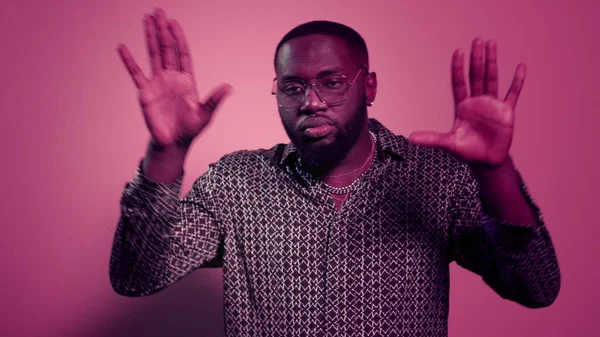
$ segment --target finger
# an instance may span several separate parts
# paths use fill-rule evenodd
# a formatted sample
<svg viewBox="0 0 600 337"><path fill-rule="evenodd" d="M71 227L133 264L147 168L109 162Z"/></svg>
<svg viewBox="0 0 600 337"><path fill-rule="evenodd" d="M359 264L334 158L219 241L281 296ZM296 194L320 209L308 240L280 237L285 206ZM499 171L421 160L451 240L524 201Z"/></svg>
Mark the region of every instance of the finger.
<svg viewBox="0 0 600 337"><path fill-rule="evenodd" d="M479 37L473 40L471 53L470 58L470 69L469 74L470 80L471 96L478 96L483 95L484 91L483 86L484 73L483 56L484 51L483 46L483 42Z"/></svg>
<svg viewBox="0 0 600 337"><path fill-rule="evenodd" d="M156 23L155 17L148 14L144 16L144 25L146 41L148 51L151 65L152 73L155 74L162 69L162 62L157 34Z"/></svg>
<svg viewBox="0 0 600 337"><path fill-rule="evenodd" d="M163 67L166 69L177 69L174 46L168 29L168 25L166 15L163 9L157 9L155 14L158 30L158 38L161 55L162 59Z"/></svg>
<svg viewBox="0 0 600 337"><path fill-rule="evenodd" d="M514 110L520 94L523 87L526 74L526 65L522 63L517 66L511 85L505 98L505 102Z"/></svg>
<svg viewBox="0 0 600 337"><path fill-rule="evenodd" d="M174 20L169 20L169 29L174 40L175 45L178 51L179 63L181 70L190 74L193 74L191 64L191 60L188 47L187 42L184 35L183 30L178 22Z"/></svg>
<svg viewBox="0 0 600 337"><path fill-rule="evenodd" d="M228 84L222 84L214 90L209 96L206 101L202 105L205 109L205 110L211 114L218 109L219 106L222 102L225 97L226 96L233 92L233 88Z"/></svg>
<svg viewBox="0 0 600 337"><path fill-rule="evenodd" d="M497 97L498 91L498 79L497 56L496 42L492 41L487 41L486 45L485 60L484 93L490 96Z"/></svg>
<svg viewBox="0 0 600 337"><path fill-rule="evenodd" d="M451 68L451 76L453 92L454 100L456 105L466 99L468 95L464 71L464 53L460 50L456 50L453 54Z"/></svg>
<svg viewBox="0 0 600 337"><path fill-rule="evenodd" d="M145 86L147 82L147 80L142 71L133 58L130 53L127 47L123 44L119 44L118 51L124 64L131 76L137 88L141 88Z"/></svg>
<svg viewBox="0 0 600 337"><path fill-rule="evenodd" d="M453 144L450 140L450 137L448 133L435 132L431 131L418 131L412 133L409 137L409 141L415 144L430 147L438 148L449 151L453 151Z"/></svg>

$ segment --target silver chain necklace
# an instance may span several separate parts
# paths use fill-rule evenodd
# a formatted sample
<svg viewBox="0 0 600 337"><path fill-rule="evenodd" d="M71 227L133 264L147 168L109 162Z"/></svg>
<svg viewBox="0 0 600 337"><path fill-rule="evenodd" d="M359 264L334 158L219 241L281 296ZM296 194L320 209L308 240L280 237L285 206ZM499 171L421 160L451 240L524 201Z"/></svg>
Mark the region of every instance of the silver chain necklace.
<svg viewBox="0 0 600 337"><path fill-rule="evenodd" d="M364 175L369 171L371 164L369 164L369 167L358 176L353 182L346 186L342 187L334 187L322 181L321 182L325 187L328 193L337 195L341 195L346 194L354 190ZM373 153L373 157L370 161L372 162L375 158L376 154L376 137L373 132L369 131L371 137L372 143L372 148L371 153Z"/></svg>

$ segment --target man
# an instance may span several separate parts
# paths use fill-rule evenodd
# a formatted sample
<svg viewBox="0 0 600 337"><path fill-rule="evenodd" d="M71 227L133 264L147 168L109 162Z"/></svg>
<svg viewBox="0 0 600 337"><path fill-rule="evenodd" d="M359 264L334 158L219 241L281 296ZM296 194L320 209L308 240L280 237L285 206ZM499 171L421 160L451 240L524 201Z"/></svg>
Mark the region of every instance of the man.
<svg viewBox="0 0 600 337"><path fill-rule="evenodd" d="M447 336L449 265L452 261L480 275L500 296L532 308L549 306L556 298L560 287L560 275L553 247L541 215L508 154L513 134L515 105L525 77L525 68L520 64L505 100L498 99L495 43L475 39L470 58L470 95L463 74L463 53L456 51L452 63L452 84L456 101L454 126L449 133L417 132L408 139L393 134L375 119L368 118L367 107L374 102L378 78L370 71L366 45L358 33L344 25L323 21L309 22L290 31L276 48L274 63L276 76L273 85L281 119L291 142L266 149L238 151L224 156L196 180L191 191L180 201L179 197L184 161L193 140L208 124L212 115L231 88L222 84L205 102L198 102L189 51L180 26L158 9L154 15L145 15L145 29L153 76L146 79L124 45L118 49L139 91L140 104L152 139L132 182L126 185L110 263L110 280L117 294L142 297L162 290L198 268L223 267L226 336Z"/></svg>

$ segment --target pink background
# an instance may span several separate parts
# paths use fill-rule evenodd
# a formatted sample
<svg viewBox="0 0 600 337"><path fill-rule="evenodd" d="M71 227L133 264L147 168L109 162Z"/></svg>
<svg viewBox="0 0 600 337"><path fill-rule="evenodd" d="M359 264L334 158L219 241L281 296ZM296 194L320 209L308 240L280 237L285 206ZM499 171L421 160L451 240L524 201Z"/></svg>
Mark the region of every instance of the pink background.
<svg viewBox="0 0 600 337"><path fill-rule="evenodd" d="M164 292L145 298L130 299L114 294L108 280L108 263L113 234L119 215L119 198L145 149L148 138L133 85L115 50L118 41L127 44L144 70L148 68L140 17L158 5L182 23L190 43L201 95L223 80L237 89L216 116L209 129L194 146L186 164L185 193L196 177L223 154L239 149L265 147L287 141L270 92L273 75L272 54L279 39L296 24L315 19L329 19L351 25L364 36L370 49L372 69L378 72L379 94L370 114L397 133L406 135L418 129L448 130L453 115L449 71L451 52L457 47L468 49L475 35L498 40L501 90L504 94L517 63L524 60L530 68L517 110L517 125L512 153L545 217L556 247L563 276L562 292L553 306L535 311L501 299L476 276L453 265L449 336L598 336L600 304L598 285L599 227L593 212L598 203L599 184L597 151L600 96L600 2L596 1L337 1L83 1L37 2L8 0L0 3L1 110L0 139L2 146L2 234L0 238L0 336L222 336L222 270L199 270Z"/></svg>

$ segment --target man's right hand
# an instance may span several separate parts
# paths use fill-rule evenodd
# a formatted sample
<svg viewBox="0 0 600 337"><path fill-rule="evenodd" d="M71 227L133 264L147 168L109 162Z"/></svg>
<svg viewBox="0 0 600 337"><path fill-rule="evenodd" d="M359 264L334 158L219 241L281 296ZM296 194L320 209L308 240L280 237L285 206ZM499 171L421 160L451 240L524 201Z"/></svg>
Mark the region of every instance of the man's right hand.
<svg viewBox="0 0 600 337"><path fill-rule="evenodd" d="M161 9L156 9L154 15L148 14L144 16L144 28L153 77L147 79L125 45L120 44L118 48L119 53L136 86L139 90L139 100L146 123L152 137L151 144L155 149L169 151L174 150L186 152L194 138L206 127L215 111L226 94L232 90L228 84L221 84L204 102L199 102L192 67L189 49L180 25L174 20L167 20L165 12Z"/></svg>

